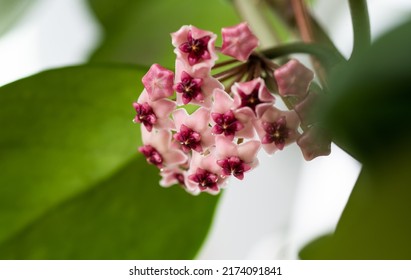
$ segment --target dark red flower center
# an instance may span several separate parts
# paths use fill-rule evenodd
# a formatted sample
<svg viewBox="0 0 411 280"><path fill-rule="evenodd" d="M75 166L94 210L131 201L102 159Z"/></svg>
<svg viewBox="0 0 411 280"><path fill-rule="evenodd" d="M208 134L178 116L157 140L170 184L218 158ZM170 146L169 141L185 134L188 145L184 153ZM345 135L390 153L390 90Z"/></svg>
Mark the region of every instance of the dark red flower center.
<svg viewBox="0 0 411 280"><path fill-rule="evenodd" d="M244 163L240 158L236 156L231 156L233 157L228 157L222 160L218 160L217 163L222 169L222 171L223 175L228 176L232 175L241 180L244 178L244 173L252 168L249 165Z"/></svg>
<svg viewBox="0 0 411 280"><path fill-rule="evenodd" d="M218 179L218 175L201 168L198 168L195 174L190 175L188 178L193 181L197 183L201 191L203 191L207 189L211 189L217 191L218 191L218 187L217 183Z"/></svg>
<svg viewBox="0 0 411 280"><path fill-rule="evenodd" d="M163 165L163 159L161 155L155 148L150 145L145 145L137 149L145 156L148 163L156 166L160 169Z"/></svg>
<svg viewBox="0 0 411 280"><path fill-rule="evenodd" d="M173 176L177 181L180 185L184 187L185 185L184 175L181 173L174 173Z"/></svg>
<svg viewBox="0 0 411 280"><path fill-rule="evenodd" d="M215 125L212 129L213 134L223 134L223 132L225 136L231 136L235 135L236 132L240 130L244 127L243 124L236 119L234 114L232 110L229 111L223 114L217 113L212 113L211 116L216 124Z"/></svg>
<svg viewBox="0 0 411 280"><path fill-rule="evenodd" d="M152 107L146 102L145 102L141 104L139 103L133 103L133 105L135 109L137 114L135 118L134 119L135 122L142 123L150 133L153 127L153 126L157 121L157 117L153 111Z"/></svg>
<svg viewBox="0 0 411 280"><path fill-rule="evenodd" d="M205 36L201 38L195 40L192 36L191 31L189 31L187 37L187 42L184 43L179 46L179 48L182 52L187 53L188 53L188 61L190 65L193 65L197 63L201 59L208 59L210 58L210 54L207 47L208 43L211 38L210 36Z"/></svg>
<svg viewBox="0 0 411 280"><path fill-rule="evenodd" d="M259 98L259 90L260 86L258 83L256 86L250 94L246 94L240 90L238 90L238 94L239 94L241 99L241 103L240 107L248 107L252 109L255 113L255 109L258 104L263 103Z"/></svg>
<svg viewBox="0 0 411 280"><path fill-rule="evenodd" d="M174 134L174 139L180 143L183 151L187 153L191 151L192 150L194 150L198 152L202 152L201 139L201 135L195 131L188 127L183 124L182 124L178 133Z"/></svg>
<svg viewBox="0 0 411 280"><path fill-rule="evenodd" d="M202 93L201 88L203 81L202 79L196 78L191 77L189 74L184 71L183 71L181 75L181 82L175 85L175 87L174 87L177 92L182 94L182 99L184 104L188 104L192 99L198 100L202 100L204 99Z"/></svg>
<svg viewBox="0 0 411 280"><path fill-rule="evenodd" d="M287 138L288 138L290 134L290 130L287 127L286 119L284 115L276 121L272 123L267 122L263 122L263 129L265 130L266 134L262 139L262 143L265 144L275 143L276 147L281 150L283 149Z"/></svg>

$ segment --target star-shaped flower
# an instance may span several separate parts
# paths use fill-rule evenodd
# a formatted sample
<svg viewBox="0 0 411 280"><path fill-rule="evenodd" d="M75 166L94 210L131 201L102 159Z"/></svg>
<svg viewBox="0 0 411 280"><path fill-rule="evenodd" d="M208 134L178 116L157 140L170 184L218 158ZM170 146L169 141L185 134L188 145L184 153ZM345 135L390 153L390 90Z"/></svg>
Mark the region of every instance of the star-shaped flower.
<svg viewBox="0 0 411 280"><path fill-rule="evenodd" d="M260 119L254 121L255 128L260 139L261 140L263 149L269 154L273 154L275 151L283 149L285 145L287 145L295 141L299 135L297 131L300 122L298 116L295 111L282 111L274 107L271 107L262 115Z"/></svg>
<svg viewBox="0 0 411 280"><path fill-rule="evenodd" d="M212 103L211 97L214 89L220 89L224 87L218 80L211 76L210 71L204 68L194 71L190 69L185 68L183 63L180 61L176 61L176 72L174 89L176 90L177 94L177 105L185 105L189 103L198 105L209 108Z"/></svg>
<svg viewBox="0 0 411 280"><path fill-rule="evenodd" d="M245 62L253 51L259 44L259 40L257 38L252 32L246 21L237 25L230 27L222 28L222 37L223 41L221 51L224 54Z"/></svg>
<svg viewBox="0 0 411 280"><path fill-rule="evenodd" d="M139 147L139 151L146 157L148 163L152 164L160 168L177 165L184 164L188 159L186 155L181 151L172 147L171 137L171 132L166 130L160 130L151 132L151 133L144 129L141 129L142 136L143 140L143 146Z"/></svg>
<svg viewBox="0 0 411 280"><path fill-rule="evenodd" d="M191 161L189 170L187 171L188 177L187 175L186 185L188 189L195 194L201 192L207 192L211 194L217 194L220 190L225 184L225 179L221 177L221 169L216 163L216 158L211 151L209 154L205 156L197 153L193 154Z"/></svg>
<svg viewBox="0 0 411 280"><path fill-rule="evenodd" d="M181 168L178 166L173 166L171 167L161 168L160 174L162 178L160 181L160 185L164 187L169 187L173 185L178 184L184 188L185 188L185 183L186 171Z"/></svg>
<svg viewBox="0 0 411 280"><path fill-rule="evenodd" d="M215 134L220 134L225 136L231 140L235 137L244 138L253 138L254 134L254 129L252 124L248 115L234 110L234 102L232 98L224 90L220 89L215 89L213 95L213 105L211 111L211 116L213 121L213 125L212 132Z"/></svg>
<svg viewBox="0 0 411 280"><path fill-rule="evenodd" d="M210 111L205 108L200 108L190 115L189 115L185 109L178 109L173 113L173 117L175 124L177 132L173 136L176 141L181 144L181 148L185 153L193 150L200 153L206 149L214 144L214 138L211 133L211 129L208 124L210 117Z"/></svg>
<svg viewBox="0 0 411 280"><path fill-rule="evenodd" d="M232 175L241 180L243 179L245 172L257 166L258 163L257 154L261 146L260 142L256 140L252 140L238 145L229 140L225 137L220 136L216 138L216 144L217 164L222 168L221 172L223 176L228 176Z"/></svg>
<svg viewBox="0 0 411 280"><path fill-rule="evenodd" d="M264 80L260 78L255 79L250 81L238 83L234 84L231 90L234 95L234 107L236 112L240 112L247 115L253 119L259 118L267 109L271 107L274 102L275 98L268 90L265 85Z"/></svg>
<svg viewBox="0 0 411 280"><path fill-rule="evenodd" d="M188 68L192 67L194 71L204 67L210 69L214 64L217 59L217 56L215 52L215 45L216 35L209 31L202 30L190 25L188 26L186 25L181 27L178 31L171 34L172 38L172 43L175 48L175 52L177 55L177 60L182 60L186 64Z"/></svg>
<svg viewBox="0 0 411 280"><path fill-rule="evenodd" d="M152 131L153 127L157 129L170 129L174 127L173 123L169 116L176 106L175 102L168 99L161 99L154 101L150 100L149 96L146 90L143 90L137 102L132 103L135 109L137 114L133 121L137 123L142 123L149 132Z"/></svg>

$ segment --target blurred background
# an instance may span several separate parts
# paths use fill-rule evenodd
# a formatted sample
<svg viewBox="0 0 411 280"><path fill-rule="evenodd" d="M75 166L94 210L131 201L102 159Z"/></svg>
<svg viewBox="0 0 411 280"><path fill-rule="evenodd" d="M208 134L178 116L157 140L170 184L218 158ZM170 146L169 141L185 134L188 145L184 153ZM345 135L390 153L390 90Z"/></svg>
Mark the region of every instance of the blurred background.
<svg viewBox="0 0 411 280"><path fill-rule="evenodd" d="M336 146L332 146L332 154L328 157L317 158L311 162L305 162L298 147L292 145L285 150L270 157L263 153L259 154L260 166L240 181L233 179L221 197L207 238L196 258L201 259L296 259L299 249L314 238L333 231L350 194L361 167L359 163L354 160ZM104 29L95 18L87 1L79 0L37 0L27 4L25 11L9 30L0 37L0 86L47 69L85 63L89 60L92 53L97 62L99 54L94 52L106 36ZM352 32L347 1L335 0L315 0L312 5L313 14L326 29L342 53L348 57L351 51L352 41ZM411 12L411 2L407 0L369 0L369 7L373 38L405 19ZM259 1L248 0L248 4L257 5ZM138 40L139 34L134 34L135 38L129 40ZM168 55L173 59L172 48Z"/></svg>

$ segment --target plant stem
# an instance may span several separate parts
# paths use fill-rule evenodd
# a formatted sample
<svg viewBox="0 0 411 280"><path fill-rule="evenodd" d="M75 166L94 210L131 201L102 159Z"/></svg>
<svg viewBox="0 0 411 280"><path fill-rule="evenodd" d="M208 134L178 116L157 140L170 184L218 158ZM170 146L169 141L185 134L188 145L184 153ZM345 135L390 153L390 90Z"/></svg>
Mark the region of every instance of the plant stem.
<svg viewBox="0 0 411 280"><path fill-rule="evenodd" d="M314 41L313 37L312 26L308 13L303 0L291 0L292 5L294 12L295 18L303 41L308 43Z"/></svg>
<svg viewBox="0 0 411 280"><path fill-rule="evenodd" d="M313 43L307 44L309 43L291 43L286 45L278 46L262 51L262 54L271 59L274 59L283 56L298 53L302 53L312 55L319 59L325 67L330 67L340 62L345 60L343 56L337 52L323 45Z"/></svg>
<svg viewBox="0 0 411 280"><path fill-rule="evenodd" d="M370 24L368 12L367 4L366 0L349 0L349 6L352 20L354 37L354 42L353 51L351 57L355 56L363 50L370 46L371 42Z"/></svg>

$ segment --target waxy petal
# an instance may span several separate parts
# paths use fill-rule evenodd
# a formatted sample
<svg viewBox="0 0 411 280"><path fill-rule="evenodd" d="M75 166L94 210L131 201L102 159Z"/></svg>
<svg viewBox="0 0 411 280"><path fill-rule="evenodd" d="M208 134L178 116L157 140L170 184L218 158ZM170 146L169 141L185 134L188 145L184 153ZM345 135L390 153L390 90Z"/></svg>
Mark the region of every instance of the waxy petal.
<svg viewBox="0 0 411 280"><path fill-rule="evenodd" d="M178 150L171 148L172 141L171 143L172 136L170 131L164 130L160 130L151 132L147 132L145 129L141 129L143 141L143 145L149 145L155 148L159 152L162 157L164 161L164 166L169 166L183 164L187 161L187 157L182 151Z"/></svg>
<svg viewBox="0 0 411 280"><path fill-rule="evenodd" d="M246 21L237 25L229 27L222 28L222 34L223 42L222 46L221 51L224 54L245 62L253 51L259 44L259 40L252 32Z"/></svg>
<svg viewBox="0 0 411 280"><path fill-rule="evenodd" d="M159 99L170 97L173 93L174 73L158 64L153 64L148 71L144 77L143 75L142 81L150 99L150 100L155 101Z"/></svg>
<svg viewBox="0 0 411 280"><path fill-rule="evenodd" d="M225 113L230 110L234 108L234 101L229 95L229 94L222 89L215 89L213 92L213 100L214 100L212 108L212 112L221 113Z"/></svg>
<svg viewBox="0 0 411 280"><path fill-rule="evenodd" d="M319 156L328 156L331 152L331 138L327 132L322 128L318 126L313 125L298 138L297 143L301 150L306 161L310 161L315 158Z"/></svg>
<svg viewBox="0 0 411 280"><path fill-rule="evenodd" d="M310 84L314 77L314 73L297 60L293 59L274 71L274 76L277 82L279 94L285 96L296 96L302 99L307 93Z"/></svg>
<svg viewBox="0 0 411 280"><path fill-rule="evenodd" d="M310 125L316 122L317 120L316 114L320 101L321 95L313 91L309 91L309 92L305 97L305 98L298 103L294 108L295 110L298 114L303 125Z"/></svg>

